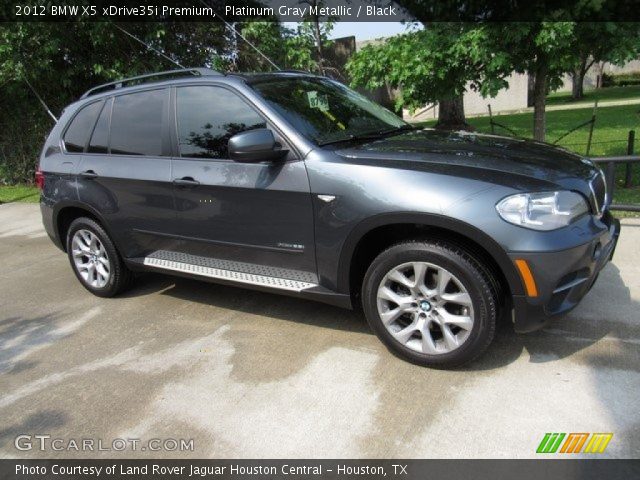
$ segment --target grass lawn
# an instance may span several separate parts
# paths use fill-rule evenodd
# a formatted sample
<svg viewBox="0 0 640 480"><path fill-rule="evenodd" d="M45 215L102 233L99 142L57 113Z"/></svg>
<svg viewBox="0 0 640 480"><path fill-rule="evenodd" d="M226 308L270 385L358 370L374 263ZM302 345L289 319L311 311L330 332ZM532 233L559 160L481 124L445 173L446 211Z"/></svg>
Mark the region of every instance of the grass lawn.
<svg viewBox="0 0 640 480"><path fill-rule="evenodd" d="M630 130L636 130L636 153L640 155L640 105L624 105L598 108L591 149L590 156L624 155L627 151L627 137ZM570 129L590 119L592 114L591 109L576 109L574 110L560 110L547 112L547 142L553 142ZM619 188L624 176L624 166L618 166L616 187L614 201L618 203L640 203L640 164L634 164L634 188L626 189ZM494 116L494 120L514 131L518 137L532 138L533 113L522 114L502 115ZM559 145L583 155L585 155L589 131L588 127L584 127L562 139ZM492 133L488 117L468 118L469 123L479 132ZM495 134L512 135L509 131L495 126ZM421 124L425 126L433 126L435 119ZM621 212L615 212L621 216L626 216ZM636 87L619 87L623 88L638 88Z"/></svg>
<svg viewBox="0 0 640 480"><path fill-rule="evenodd" d="M593 104L596 99L600 102L607 101L617 101L635 99L640 99L640 85L616 87L609 87L600 89L586 90L583 98L574 102L571 98L571 92L555 92L550 94L547 98L547 105L560 105L584 103Z"/></svg>
<svg viewBox="0 0 640 480"><path fill-rule="evenodd" d="M590 153L591 156L619 155L626 154L628 131L636 130L636 151L640 153L640 104L598 108ZM593 111L586 109L576 109L574 110L561 110L547 112L546 118L547 126L546 141L552 143L569 130L590 119ZM493 120L511 129L518 137L532 138L533 113L521 113L523 114L495 115ZM586 154L586 149L589 131L587 127L583 127L562 139L558 144L582 155ZM468 121L478 132L491 133L489 117L472 117ZM496 126L495 133L502 135L512 135L509 131ZM435 124L435 119L421 124L428 127Z"/></svg>
<svg viewBox="0 0 640 480"><path fill-rule="evenodd" d="M4 203L17 202L36 203L39 201L40 193L36 187L32 186L19 185L13 186L0 185L0 204Z"/></svg>

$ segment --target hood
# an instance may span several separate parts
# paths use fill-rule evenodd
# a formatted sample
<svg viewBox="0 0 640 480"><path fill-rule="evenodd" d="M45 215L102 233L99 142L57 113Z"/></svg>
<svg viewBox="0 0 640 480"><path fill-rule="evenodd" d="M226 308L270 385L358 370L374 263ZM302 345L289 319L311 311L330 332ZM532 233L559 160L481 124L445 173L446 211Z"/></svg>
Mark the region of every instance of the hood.
<svg viewBox="0 0 640 480"><path fill-rule="evenodd" d="M539 142L514 138L464 132L446 132L430 129L423 129L404 133L376 140L336 151L340 155L353 159L386 160L386 166L391 166L387 161L397 161L400 168L425 170L430 165L437 165L439 170L444 166L461 167L465 169L480 170L521 176L536 180L562 184L564 180L590 180L598 171L593 162L561 148Z"/></svg>

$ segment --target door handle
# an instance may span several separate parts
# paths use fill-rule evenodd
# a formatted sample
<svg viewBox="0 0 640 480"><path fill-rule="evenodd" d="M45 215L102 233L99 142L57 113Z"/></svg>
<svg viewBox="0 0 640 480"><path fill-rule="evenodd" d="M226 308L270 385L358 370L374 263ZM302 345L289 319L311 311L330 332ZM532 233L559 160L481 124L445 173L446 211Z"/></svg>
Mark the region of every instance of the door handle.
<svg viewBox="0 0 640 480"><path fill-rule="evenodd" d="M98 175L95 171L91 170L88 170L81 172L79 175L84 178L89 179L93 179L98 177Z"/></svg>
<svg viewBox="0 0 640 480"><path fill-rule="evenodd" d="M194 187L200 185L200 182L199 182L192 177L184 177L182 178L173 180L173 183L178 186L187 186Z"/></svg>

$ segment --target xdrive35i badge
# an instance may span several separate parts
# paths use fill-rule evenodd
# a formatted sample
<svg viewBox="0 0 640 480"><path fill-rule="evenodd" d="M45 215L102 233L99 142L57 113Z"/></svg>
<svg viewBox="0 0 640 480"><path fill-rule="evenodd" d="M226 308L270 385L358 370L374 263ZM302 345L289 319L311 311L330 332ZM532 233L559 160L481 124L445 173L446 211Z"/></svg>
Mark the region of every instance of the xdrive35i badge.
<svg viewBox="0 0 640 480"><path fill-rule="evenodd" d="M304 250L304 248L305 248L303 244L297 244L280 242L276 244L278 245L277 246L281 248L286 248L298 250Z"/></svg>

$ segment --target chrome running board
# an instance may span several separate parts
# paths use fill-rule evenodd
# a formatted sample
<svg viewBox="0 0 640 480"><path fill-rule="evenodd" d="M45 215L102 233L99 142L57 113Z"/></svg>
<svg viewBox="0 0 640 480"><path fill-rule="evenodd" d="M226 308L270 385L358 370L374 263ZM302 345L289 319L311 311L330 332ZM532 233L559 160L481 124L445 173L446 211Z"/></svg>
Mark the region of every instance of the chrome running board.
<svg viewBox="0 0 640 480"><path fill-rule="evenodd" d="M315 283L308 281L257 274L246 270L249 264L238 263L238 268L246 271L240 271L220 268L221 265L233 267L236 262L232 262L169 252L160 251L143 258L142 263L146 266L160 269L173 271L210 278L283 290L299 292L319 286ZM311 276L303 272L294 272L299 276ZM252 267L265 271L265 267L256 265ZM175 257L181 257L179 262ZM282 269L274 269L278 272Z"/></svg>

